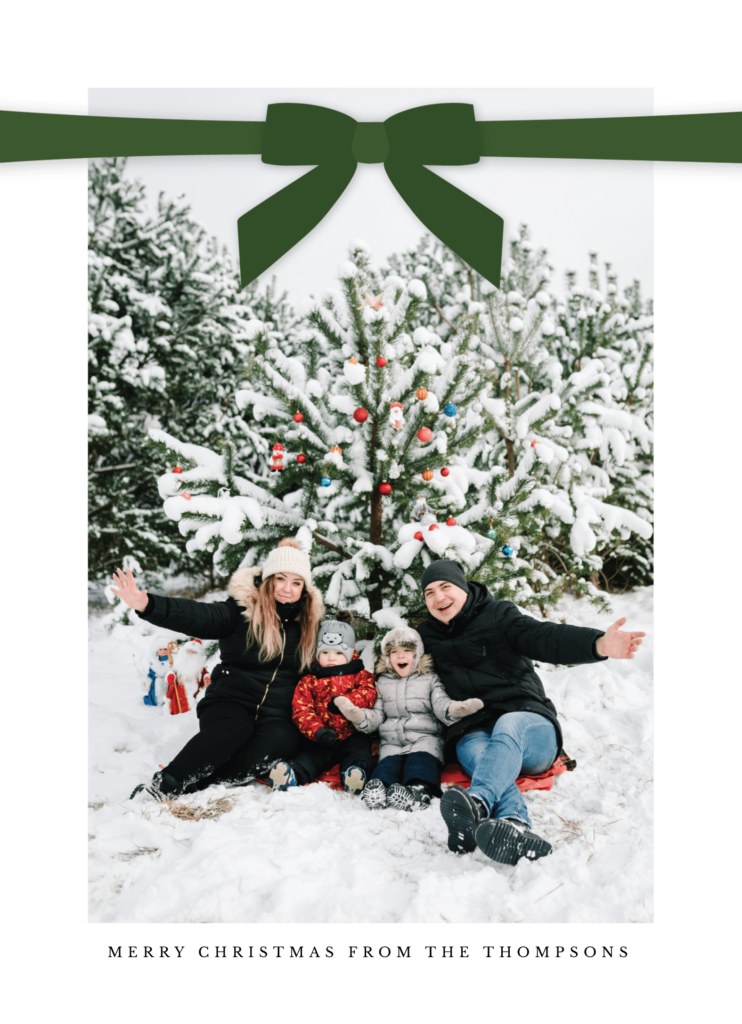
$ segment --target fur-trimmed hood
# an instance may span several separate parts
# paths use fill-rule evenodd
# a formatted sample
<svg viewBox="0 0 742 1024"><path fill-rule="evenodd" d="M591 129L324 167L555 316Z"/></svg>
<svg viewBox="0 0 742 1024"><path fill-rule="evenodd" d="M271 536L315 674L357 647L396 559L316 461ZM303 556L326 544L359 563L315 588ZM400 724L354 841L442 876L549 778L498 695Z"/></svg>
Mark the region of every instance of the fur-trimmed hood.
<svg viewBox="0 0 742 1024"><path fill-rule="evenodd" d="M410 676L418 673L422 675L434 672L434 663L431 654L424 654L413 668ZM390 662L387 655L382 655L376 664L375 671L377 675L384 674L388 674L397 677L397 674Z"/></svg>
<svg viewBox="0 0 742 1024"><path fill-rule="evenodd" d="M377 673L381 671L396 674L389 660L389 653L395 648L402 648L410 650L413 656L413 673L417 671L424 673L433 669L432 658L428 657L427 663L423 667L423 661L426 657L424 653L424 644L418 632L410 627L403 626L392 629L386 633L381 642L381 657L376 668Z"/></svg>
<svg viewBox="0 0 742 1024"><path fill-rule="evenodd" d="M228 585L228 594L243 608L243 615L249 622L257 597L257 590L262 580L262 566L257 566L239 568L232 576ZM320 591L314 584L305 582L305 587L314 605L317 619L321 620L325 613L324 602Z"/></svg>

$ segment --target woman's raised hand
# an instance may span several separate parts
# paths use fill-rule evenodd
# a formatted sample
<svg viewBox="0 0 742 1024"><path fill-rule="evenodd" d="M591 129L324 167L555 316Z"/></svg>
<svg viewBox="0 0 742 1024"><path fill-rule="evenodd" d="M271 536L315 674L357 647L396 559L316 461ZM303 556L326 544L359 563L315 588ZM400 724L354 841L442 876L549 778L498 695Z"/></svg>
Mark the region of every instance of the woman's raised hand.
<svg viewBox="0 0 742 1024"><path fill-rule="evenodd" d="M125 574L121 569L117 569L113 575L113 579L118 585L118 590L115 585L110 587L111 591L115 594L130 607L138 612L142 612L146 609L148 602L148 594L146 590L141 591L137 589L133 574L130 569L127 569Z"/></svg>

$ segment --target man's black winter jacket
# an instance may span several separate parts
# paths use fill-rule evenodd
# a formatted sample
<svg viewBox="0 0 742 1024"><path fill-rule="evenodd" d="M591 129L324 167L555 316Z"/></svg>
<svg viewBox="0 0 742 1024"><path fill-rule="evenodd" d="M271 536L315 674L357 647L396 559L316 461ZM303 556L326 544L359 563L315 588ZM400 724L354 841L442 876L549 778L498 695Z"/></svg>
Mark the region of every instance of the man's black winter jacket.
<svg viewBox="0 0 742 1024"><path fill-rule="evenodd" d="M199 716L205 703L224 699L236 701L253 711L256 717L291 719L293 694L300 675L300 666L296 655L300 637L300 627L296 617L300 604L277 604L284 643L283 653L270 661L260 662L258 644L247 647L248 622L244 615L244 609L230 596L226 601L210 603L150 594L147 607L140 617L155 625L202 639L216 639L220 641L221 659L211 674L211 684L196 709Z"/></svg>
<svg viewBox="0 0 742 1024"><path fill-rule="evenodd" d="M454 762L456 742L463 734L473 728L491 727L503 713L518 711L529 711L543 715L553 722L557 736L557 750L562 747L562 737L555 706L546 696L542 682L536 673L531 659L558 664L576 664L607 660L595 654L594 643L604 632L596 629L540 621L523 614L512 602L496 600L482 583L468 582L469 594L463 609L446 625L430 615L418 628L427 653L432 654L437 672L448 695L456 701L476 697L484 701L484 708L449 727L445 739L444 760Z"/></svg>

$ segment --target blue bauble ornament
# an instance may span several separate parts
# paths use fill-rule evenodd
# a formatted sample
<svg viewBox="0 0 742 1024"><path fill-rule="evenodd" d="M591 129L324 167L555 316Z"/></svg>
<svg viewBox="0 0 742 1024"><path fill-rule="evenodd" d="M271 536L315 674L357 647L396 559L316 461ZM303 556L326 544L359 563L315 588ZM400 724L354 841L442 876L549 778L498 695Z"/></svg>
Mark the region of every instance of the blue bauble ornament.
<svg viewBox="0 0 742 1024"><path fill-rule="evenodd" d="M505 545L502 549L502 553L507 557L512 556L513 552L513 548L509 545Z"/></svg>
<svg viewBox="0 0 742 1024"><path fill-rule="evenodd" d="M455 416L458 410L456 405L452 403L447 403L443 410L446 416L451 417Z"/></svg>
<svg viewBox="0 0 742 1024"><path fill-rule="evenodd" d="M330 486L332 482L330 478L328 477L323 477L321 480L321 485L324 487L328 487Z"/></svg>

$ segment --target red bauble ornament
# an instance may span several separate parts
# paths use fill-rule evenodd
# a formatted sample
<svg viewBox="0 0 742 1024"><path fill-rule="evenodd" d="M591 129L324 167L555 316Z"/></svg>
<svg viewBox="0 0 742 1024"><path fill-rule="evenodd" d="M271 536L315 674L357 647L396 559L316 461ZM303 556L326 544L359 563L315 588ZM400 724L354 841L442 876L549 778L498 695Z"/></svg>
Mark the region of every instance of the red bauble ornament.
<svg viewBox="0 0 742 1024"><path fill-rule="evenodd" d="M439 524L435 523L434 523L429 526L429 531L431 531L439 529Z"/></svg>
<svg viewBox="0 0 742 1024"><path fill-rule="evenodd" d="M449 517L446 521L446 525L449 526L455 526L456 522L455 518L451 517Z"/></svg>
<svg viewBox="0 0 742 1024"><path fill-rule="evenodd" d="M377 357L376 364L378 368L384 368L387 364L387 360L384 356Z"/></svg>
<svg viewBox="0 0 742 1024"><path fill-rule="evenodd" d="M298 463L302 464L307 461L306 460L306 456L302 453L302 454L297 455L296 460Z"/></svg>
<svg viewBox="0 0 742 1024"><path fill-rule="evenodd" d="M420 387L416 392L416 397L422 401L428 398L428 392L426 388Z"/></svg>
<svg viewBox="0 0 742 1024"><path fill-rule="evenodd" d="M536 444L540 444L541 442L538 440L536 439L531 442L531 447L533 448Z"/></svg>
<svg viewBox="0 0 742 1024"><path fill-rule="evenodd" d="M355 410L353 414L353 418L359 423L365 422L368 418L369 414L367 410L362 407L360 407Z"/></svg>
<svg viewBox="0 0 742 1024"><path fill-rule="evenodd" d="M384 481L378 487L379 492L383 495L388 495L392 493L392 486L388 482Z"/></svg>
<svg viewBox="0 0 742 1024"><path fill-rule="evenodd" d="M421 531L417 531L414 535L414 539L418 541L423 541L423 535Z"/></svg>
<svg viewBox="0 0 742 1024"><path fill-rule="evenodd" d="M181 466L177 465L173 468L172 472L176 474L179 474L183 472L183 470Z"/></svg>
<svg viewBox="0 0 742 1024"><path fill-rule="evenodd" d="M185 499L187 500L191 500L191 495L188 491L183 491L181 496Z"/></svg>
<svg viewBox="0 0 742 1024"><path fill-rule="evenodd" d="M441 470L441 476L446 477L450 475L450 471L447 467L443 467Z"/></svg>
<svg viewBox="0 0 742 1024"><path fill-rule="evenodd" d="M295 422L300 423L302 422L304 418L303 414L299 411L298 411L294 413L293 418Z"/></svg>
<svg viewBox="0 0 742 1024"><path fill-rule="evenodd" d="M423 427L418 431L417 436L421 443L429 443L433 436L433 432L427 427Z"/></svg>
<svg viewBox="0 0 742 1024"><path fill-rule="evenodd" d="M432 480L434 475L432 470L426 469L422 474L423 479L427 481Z"/></svg>

